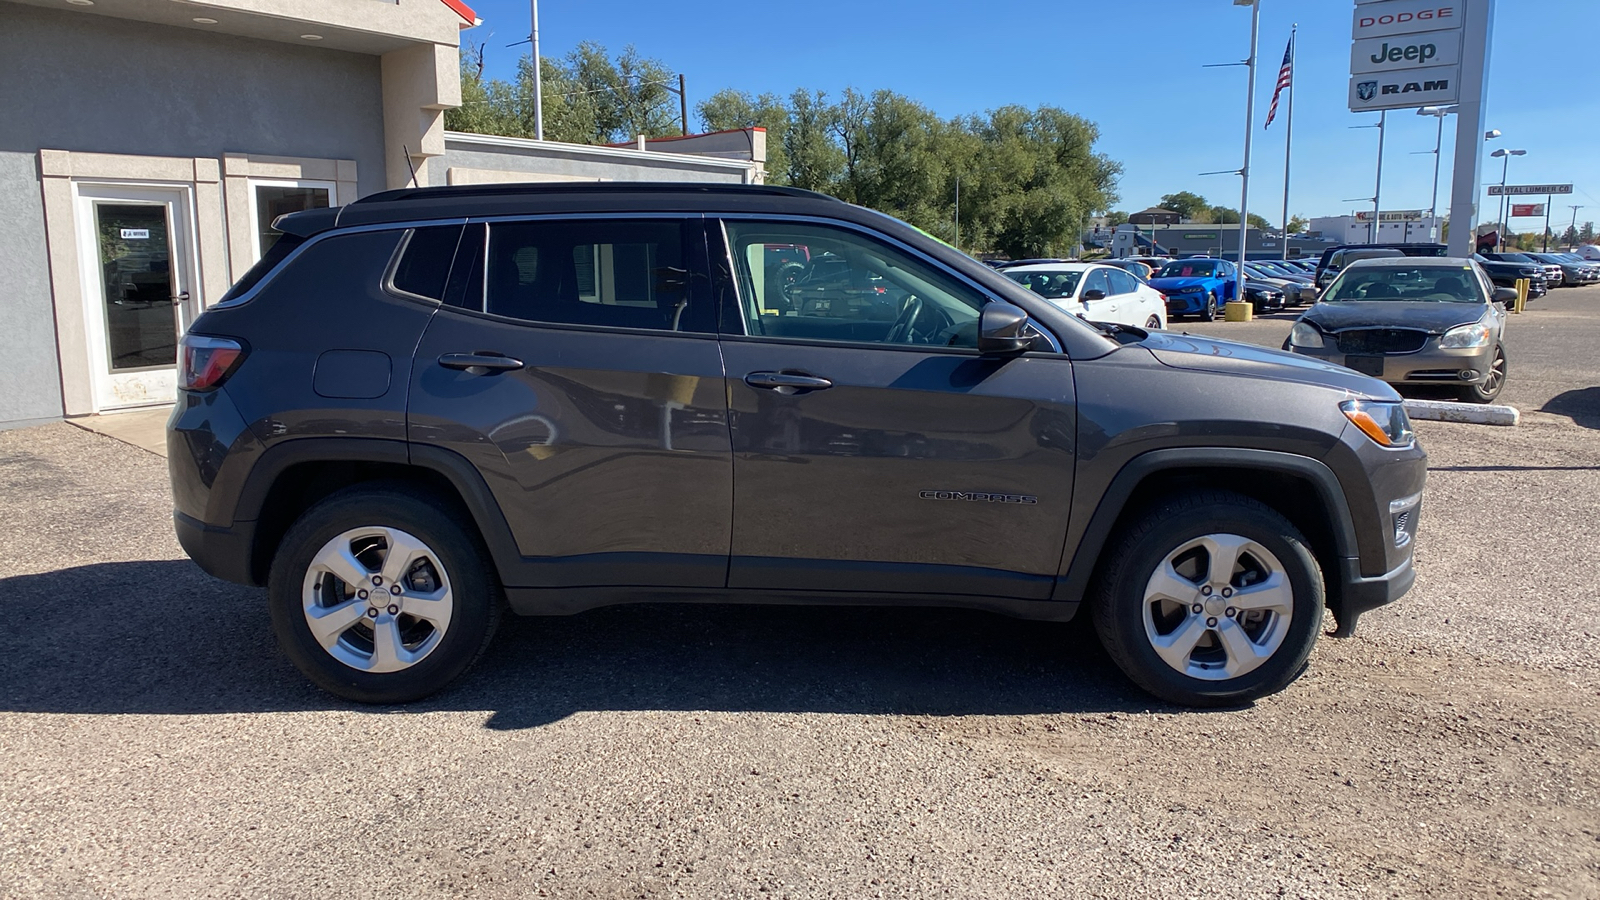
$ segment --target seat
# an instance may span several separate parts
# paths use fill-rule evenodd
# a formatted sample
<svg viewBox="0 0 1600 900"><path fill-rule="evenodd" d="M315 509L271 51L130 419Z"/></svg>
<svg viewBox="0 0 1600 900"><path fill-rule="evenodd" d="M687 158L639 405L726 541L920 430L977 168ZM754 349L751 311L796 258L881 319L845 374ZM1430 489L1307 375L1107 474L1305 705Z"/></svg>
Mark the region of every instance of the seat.
<svg viewBox="0 0 1600 900"><path fill-rule="evenodd" d="M1398 297L1398 292L1392 285L1385 283L1374 283L1366 286L1363 292L1363 299L1392 299Z"/></svg>
<svg viewBox="0 0 1600 900"><path fill-rule="evenodd" d="M1457 298L1462 298L1466 296L1465 288L1461 281L1453 276L1445 276L1436 280L1433 293L1444 294Z"/></svg>

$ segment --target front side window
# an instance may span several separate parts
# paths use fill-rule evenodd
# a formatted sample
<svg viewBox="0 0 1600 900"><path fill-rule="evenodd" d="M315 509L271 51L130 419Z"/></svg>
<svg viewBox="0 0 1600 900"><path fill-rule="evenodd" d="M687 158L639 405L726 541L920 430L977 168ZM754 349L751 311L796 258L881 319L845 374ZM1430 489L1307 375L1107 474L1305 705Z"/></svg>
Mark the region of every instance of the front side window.
<svg viewBox="0 0 1600 900"><path fill-rule="evenodd" d="M1060 270L1058 271L1004 271L1004 276L1037 294L1048 299L1069 299L1073 297L1084 272L1080 270Z"/></svg>
<svg viewBox="0 0 1600 900"><path fill-rule="evenodd" d="M1321 302L1388 301L1482 303L1487 301L1474 280L1476 272L1469 266L1427 266L1389 266L1355 267L1347 270L1322 298Z"/></svg>
<svg viewBox="0 0 1600 900"><path fill-rule="evenodd" d="M1096 268L1089 271L1084 281L1084 294L1086 298L1090 291L1099 291L1102 296L1109 296L1114 293L1112 287L1108 269L1102 268Z"/></svg>
<svg viewBox="0 0 1600 900"><path fill-rule="evenodd" d="M913 255L864 234L837 227L810 224L727 221L725 229L736 278L743 322L748 335L818 340L976 348L979 310L988 299L978 290Z"/></svg>
<svg viewBox="0 0 1600 900"><path fill-rule="evenodd" d="M703 309L691 310L685 227L677 221L577 221L543 220L490 224L485 274L484 312L531 322L676 331L705 331Z"/></svg>

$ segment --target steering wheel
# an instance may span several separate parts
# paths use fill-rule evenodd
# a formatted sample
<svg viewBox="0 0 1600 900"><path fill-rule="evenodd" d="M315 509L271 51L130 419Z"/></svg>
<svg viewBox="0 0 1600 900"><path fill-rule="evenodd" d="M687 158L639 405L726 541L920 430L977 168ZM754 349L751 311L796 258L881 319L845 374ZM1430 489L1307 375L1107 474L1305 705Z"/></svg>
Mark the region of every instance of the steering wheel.
<svg viewBox="0 0 1600 900"><path fill-rule="evenodd" d="M913 326L916 320L921 314L924 305L921 298L913 294L908 294L903 300L900 312L884 339L886 343L913 343Z"/></svg>

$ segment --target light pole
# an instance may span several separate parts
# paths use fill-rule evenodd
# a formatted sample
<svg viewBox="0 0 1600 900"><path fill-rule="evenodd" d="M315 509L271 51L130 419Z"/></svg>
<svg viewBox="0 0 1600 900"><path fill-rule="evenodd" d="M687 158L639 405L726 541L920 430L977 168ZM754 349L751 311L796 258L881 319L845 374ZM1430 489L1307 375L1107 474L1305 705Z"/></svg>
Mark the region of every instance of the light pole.
<svg viewBox="0 0 1600 900"><path fill-rule="evenodd" d="M1526 155L1527 151L1523 149L1515 149L1501 148L1492 152L1490 156L1503 159L1503 168L1501 184L1501 207L1499 228L1497 232L1496 252L1500 251L1503 246L1505 232L1509 230L1506 213L1507 201L1505 190L1507 179L1509 160L1512 156Z"/></svg>
<svg viewBox="0 0 1600 900"><path fill-rule="evenodd" d="M1380 119L1378 123L1368 125L1348 126L1353 129L1368 128L1377 128L1379 132L1378 150L1375 189L1374 195L1370 200L1374 205L1373 219L1369 229L1369 244L1376 243L1376 238L1380 233L1381 229L1380 220L1381 177L1384 139L1384 134L1386 130L1386 110L1380 113Z"/></svg>
<svg viewBox="0 0 1600 900"><path fill-rule="evenodd" d="M1570 230L1573 235L1573 243L1575 246L1577 241L1576 222L1577 211L1584 207L1581 205L1570 205L1570 207L1573 211L1572 221Z"/></svg>
<svg viewBox="0 0 1600 900"><path fill-rule="evenodd" d="M1437 203L1437 195L1441 160L1442 138L1442 128L1445 117L1456 112L1458 107L1452 106L1444 107L1422 107L1417 110L1417 115L1437 117L1436 145L1432 153L1435 157L1432 192L1430 196L1429 216L1434 228L1438 228Z"/></svg>
<svg viewBox="0 0 1600 900"><path fill-rule="evenodd" d="M530 0L531 12L531 29L530 38L532 61L534 114L535 126L535 140L544 140L542 112L542 88L541 65L538 23L538 0Z"/></svg>

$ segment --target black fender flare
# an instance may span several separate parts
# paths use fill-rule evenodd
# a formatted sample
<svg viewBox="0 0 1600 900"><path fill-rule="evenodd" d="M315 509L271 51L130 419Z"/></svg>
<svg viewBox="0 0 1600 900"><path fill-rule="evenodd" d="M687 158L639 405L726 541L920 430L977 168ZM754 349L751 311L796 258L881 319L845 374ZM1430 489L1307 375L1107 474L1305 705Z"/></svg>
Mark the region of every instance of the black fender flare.
<svg viewBox="0 0 1600 900"><path fill-rule="evenodd" d="M1312 484L1328 513L1337 554L1343 559L1358 558L1356 533L1348 502L1336 474L1325 464L1309 457L1287 452L1244 448L1190 447L1148 451L1130 460L1119 470L1102 496L1078 544L1066 561L1063 573L1059 576L1051 599L1078 603L1085 595L1113 529L1140 482L1159 471L1186 468L1226 468L1267 470L1296 476ZM1328 573L1330 596L1340 588L1338 571Z"/></svg>

